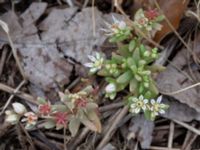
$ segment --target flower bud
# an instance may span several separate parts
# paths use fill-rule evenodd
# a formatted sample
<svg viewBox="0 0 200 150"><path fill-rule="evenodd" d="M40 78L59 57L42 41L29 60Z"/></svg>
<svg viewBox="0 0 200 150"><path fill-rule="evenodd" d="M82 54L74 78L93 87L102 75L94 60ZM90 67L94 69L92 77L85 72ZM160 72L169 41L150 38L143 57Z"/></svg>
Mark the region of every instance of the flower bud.
<svg viewBox="0 0 200 150"><path fill-rule="evenodd" d="M20 103L17 102L12 104L13 108L16 113L21 115L25 113L26 113L27 110L26 109L24 105Z"/></svg>
<svg viewBox="0 0 200 150"><path fill-rule="evenodd" d="M12 124L16 124L19 120L19 116L17 114L13 113L12 114L6 113L10 115L7 115L5 121Z"/></svg>
<svg viewBox="0 0 200 150"><path fill-rule="evenodd" d="M105 89L106 93L112 93L116 91L116 85L113 83L111 83L107 85Z"/></svg>

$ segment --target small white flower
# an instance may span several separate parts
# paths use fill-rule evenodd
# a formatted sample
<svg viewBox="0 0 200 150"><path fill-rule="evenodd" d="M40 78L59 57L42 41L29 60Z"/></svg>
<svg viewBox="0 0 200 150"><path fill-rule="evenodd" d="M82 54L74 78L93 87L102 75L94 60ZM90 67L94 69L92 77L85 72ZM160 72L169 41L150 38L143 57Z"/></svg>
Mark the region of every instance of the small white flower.
<svg viewBox="0 0 200 150"><path fill-rule="evenodd" d="M123 21L121 21L116 18L112 15L113 23L111 24L107 22L105 22L105 23L107 27L107 29L100 29L102 30L107 34L105 35L111 36L116 34L120 32L120 30L123 30L127 28L127 24Z"/></svg>
<svg viewBox="0 0 200 150"><path fill-rule="evenodd" d="M131 100L132 104L130 106L130 110L131 112L136 114L140 112L141 110L145 111L147 109L148 99L144 99L143 95L140 95L139 98L135 97L131 97Z"/></svg>
<svg viewBox="0 0 200 150"><path fill-rule="evenodd" d="M25 113L27 111L24 105L20 103L16 102L12 104L13 108L16 113L21 115Z"/></svg>
<svg viewBox="0 0 200 150"><path fill-rule="evenodd" d="M24 118L20 121L25 122L27 123L25 127L27 129L29 129L36 125L38 118L38 117L35 113L31 112L28 112L24 114L25 118Z"/></svg>
<svg viewBox="0 0 200 150"><path fill-rule="evenodd" d="M150 110L151 110L154 115L157 116L159 114L164 114L165 112L165 110L168 106L164 104L161 103L162 99L162 96L160 96L156 99L158 100L152 99L150 101L151 105L152 105Z"/></svg>
<svg viewBox="0 0 200 150"><path fill-rule="evenodd" d="M107 85L105 89L106 93L112 93L116 91L116 85L113 83L111 83Z"/></svg>
<svg viewBox="0 0 200 150"><path fill-rule="evenodd" d="M93 73L95 73L102 68L104 60L104 59L101 55L100 53L96 53L95 56L89 55L88 58L92 61L83 65L87 67L90 68L90 72Z"/></svg>

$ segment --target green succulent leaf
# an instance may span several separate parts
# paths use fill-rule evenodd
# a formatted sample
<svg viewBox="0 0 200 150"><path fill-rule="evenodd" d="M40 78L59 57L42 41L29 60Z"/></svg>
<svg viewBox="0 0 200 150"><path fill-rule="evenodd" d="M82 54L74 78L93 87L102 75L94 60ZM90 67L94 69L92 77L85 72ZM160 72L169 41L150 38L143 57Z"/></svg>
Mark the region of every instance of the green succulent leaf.
<svg viewBox="0 0 200 150"><path fill-rule="evenodd" d="M123 84L129 82L131 80L132 76L132 75L131 71L127 71L121 75L117 78L117 83Z"/></svg>
<svg viewBox="0 0 200 150"><path fill-rule="evenodd" d="M73 116L69 122L69 130L73 138L75 135L76 135L79 129L80 125L80 120L78 118L74 117Z"/></svg>
<svg viewBox="0 0 200 150"><path fill-rule="evenodd" d="M47 129L51 129L55 127L56 125L55 121L52 119L47 119L45 123L43 124L46 130Z"/></svg>
<svg viewBox="0 0 200 150"><path fill-rule="evenodd" d="M132 52L133 52L134 48L135 50L136 45L136 41L134 40L132 40L129 44L129 51Z"/></svg>
<svg viewBox="0 0 200 150"><path fill-rule="evenodd" d="M56 105L52 105L52 110L53 112L58 111L65 112L70 110L65 106L67 105L58 104L54 104Z"/></svg>
<svg viewBox="0 0 200 150"><path fill-rule="evenodd" d="M87 103L86 108L86 109L91 110L93 110L99 107L98 106L96 103L89 102L91 103Z"/></svg>
<svg viewBox="0 0 200 150"><path fill-rule="evenodd" d="M138 81L137 80L133 78L134 79L131 79L129 86L129 88L130 92L134 93L136 96L138 92L137 86L138 88Z"/></svg>

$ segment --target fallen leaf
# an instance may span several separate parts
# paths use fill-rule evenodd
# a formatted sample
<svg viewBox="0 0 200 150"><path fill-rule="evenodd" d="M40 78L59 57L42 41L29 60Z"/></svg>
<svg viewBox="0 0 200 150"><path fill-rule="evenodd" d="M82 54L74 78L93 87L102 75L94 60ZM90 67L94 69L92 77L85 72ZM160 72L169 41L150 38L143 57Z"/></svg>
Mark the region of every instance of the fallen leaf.
<svg viewBox="0 0 200 150"><path fill-rule="evenodd" d="M17 48L23 69L27 78L30 82L38 87L43 89L44 91L48 91L51 89L56 89L61 86L65 84L69 83L69 78L71 74L72 69L72 65L68 62L66 60L62 54L58 51L56 43L48 44L40 40L37 29L35 25L36 20L40 17L46 8L46 3L34 3L19 17L12 12L8 12L1 16L0 19L4 20L8 25L10 29L10 35L15 47ZM1 38L4 44L8 43L6 37L3 32L0 32ZM19 20L23 20L22 26L20 25ZM25 29L25 33L23 29Z"/></svg>
<svg viewBox="0 0 200 150"><path fill-rule="evenodd" d="M192 56L193 56L197 57L199 52L199 48L194 48L193 55L189 51L184 48L182 48L177 54L172 61L167 67L165 71L159 74L157 78L157 84L160 92L163 93L169 93L183 89L194 84L200 80L199 67L194 61ZM199 102L200 97L199 92L199 87L197 86L198 87L191 88L179 93L172 95L170 95L182 103L186 104L191 107L195 109L196 111L200 112L200 100ZM197 44L198 42L199 44L200 38L195 38Z"/></svg>
<svg viewBox="0 0 200 150"><path fill-rule="evenodd" d="M187 6L189 2L189 0L170 0L166 1L162 0L158 0L158 3L162 11L165 16L176 30L179 27L180 21L183 15L186 10ZM155 41L159 43L168 33L172 32L172 30L171 28L165 20L161 23L162 27L161 31L158 31L155 36L154 39Z"/></svg>
<svg viewBox="0 0 200 150"><path fill-rule="evenodd" d="M154 122L149 120L146 120L144 116L145 115L140 114L140 115L135 116L131 121L129 125L129 134L134 134L139 142L140 142L142 148L145 149L149 149L151 144L152 139L152 135L154 127Z"/></svg>
<svg viewBox="0 0 200 150"><path fill-rule="evenodd" d="M71 9L75 11L77 10L74 8L69 8L65 9L57 9L53 10L45 20L39 25L39 29L42 31L41 36L42 41L49 42L57 42L60 49L64 54L66 56L73 59L75 61L79 63L83 64L89 61L87 56L93 54L94 54L95 51L99 51L101 47L107 38L107 37L101 30L101 28L106 28L105 21L112 23L112 15L116 16L117 18L121 19L125 18L120 15L114 14L104 15L99 11L95 8L94 12L95 16L95 20L93 22L92 17L92 13L93 13L91 8L86 8L76 14L74 17L70 18L65 15L71 13L70 9ZM93 23L95 23L95 33L95 37L93 34Z"/></svg>
<svg viewBox="0 0 200 150"><path fill-rule="evenodd" d="M185 122L189 122L193 120L198 120L199 122L200 118L200 113L198 112L194 109L185 104L181 103L175 99L171 97L165 96L163 98L163 103L168 104L170 106L167 110L166 113L162 115L164 117L170 119L177 120Z"/></svg>

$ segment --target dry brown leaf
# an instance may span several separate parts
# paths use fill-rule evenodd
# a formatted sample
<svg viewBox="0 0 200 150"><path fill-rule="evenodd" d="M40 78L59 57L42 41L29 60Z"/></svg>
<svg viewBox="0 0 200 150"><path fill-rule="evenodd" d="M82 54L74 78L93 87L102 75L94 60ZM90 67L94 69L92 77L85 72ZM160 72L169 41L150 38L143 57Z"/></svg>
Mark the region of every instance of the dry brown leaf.
<svg viewBox="0 0 200 150"><path fill-rule="evenodd" d="M168 93L176 91L187 87L192 85L196 83L200 80L199 66L195 63L191 54L189 51L183 48L182 50L178 52L174 59L172 61L170 65L168 65L166 70L158 75L157 82L158 87L161 92ZM178 100L182 103L184 103L193 108L197 111L200 112L200 97L199 93L200 87L195 87L179 93L172 96ZM194 54L197 54L193 56L195 56L199 53L199 49L194 49ZM200 38L195 38L195 43L199 43L200 39Z"/></svg>
<svg viewBox="0 0 200 150"><path fill-rule="evenodd" d="M17 48L18 52L25 74L31 83L42 89L46 91L50 90L52 88L57 88L65 84L69 83L69 78L71 74L72 69L72 65L65 60L63 55L59 53L56 43L48 44L41 41L38 35L38 30L34 24L37 20L43 13L46 8L46 3L33 3L25 12L25 13L21 15L21 19L12 12L8 12L3 15L0 18L5 21L8 25L10 29L10 34L16 48ZM7 39L3 32L0 32L0 38L7 43ZM23 26L20 25L19 20L23 20L22 21Z"/></svg>
<svg viewBox="0 0 200 150"><path fill-rule="evenodd" d="M131 120L129 127L129 135L134 134L137 138L137 139L140 143L142 148L145 149L149 149L152 141L152 135L154 127L154 122L149 120L146 120L144 116L144 115L141 114L136 116Z"/></svg>
<svg viewBox="0 0 200 150"><path fill-rule="evenodd" d="M176 30L177 29L180 23L180 21L186 9L189 2L189 0L166 0L158 0L158 4L159 4L161 9L163 12L163 13L173 26ZM168 33L172 32L172 30L166 21L161 22L162 26L163 26L161 31L157 32L154 39L156 42L160 42Z"/></svg>
<svg viewBox="0 0 200 150"><path fill-rule="evenodd" d="M47 42L53 42L57 41L58 45L58 46L65 56L69 57L78 62L82 64L88 62L88 58L87 56L92 54L96 51L99 51L101 47L107 38L104 33L99 29L104 28L105 28L105 21L112 22L112 14L106 15L104 15L99 11L95 8L95 12L94 13L95 15L96 33L94 38L93 31L93 26L92 13L93 13L91 8L86 8L76 14L74 17L70 18L66 15L71 13L70 9L72 9L77 10L74 8L68 8L66 9L54 9L49 15L39 26L40 30L42 31L41 35L42 41ZM113 14L119 18L121 19L124 18L120 15Z"/></svg>
<svg viewBox="0 0 200 150"><path fill-rule="evenodd" d="M185 104L181 103L173 98L171 97L163 97L163 101L164 103L169 105L170 106L169 108L163 116L164 117L171 119L177 120L185 122L189 122L193 120L198 120L199 122L200 118L200 113L198 112L194 109Z"/></svg>

